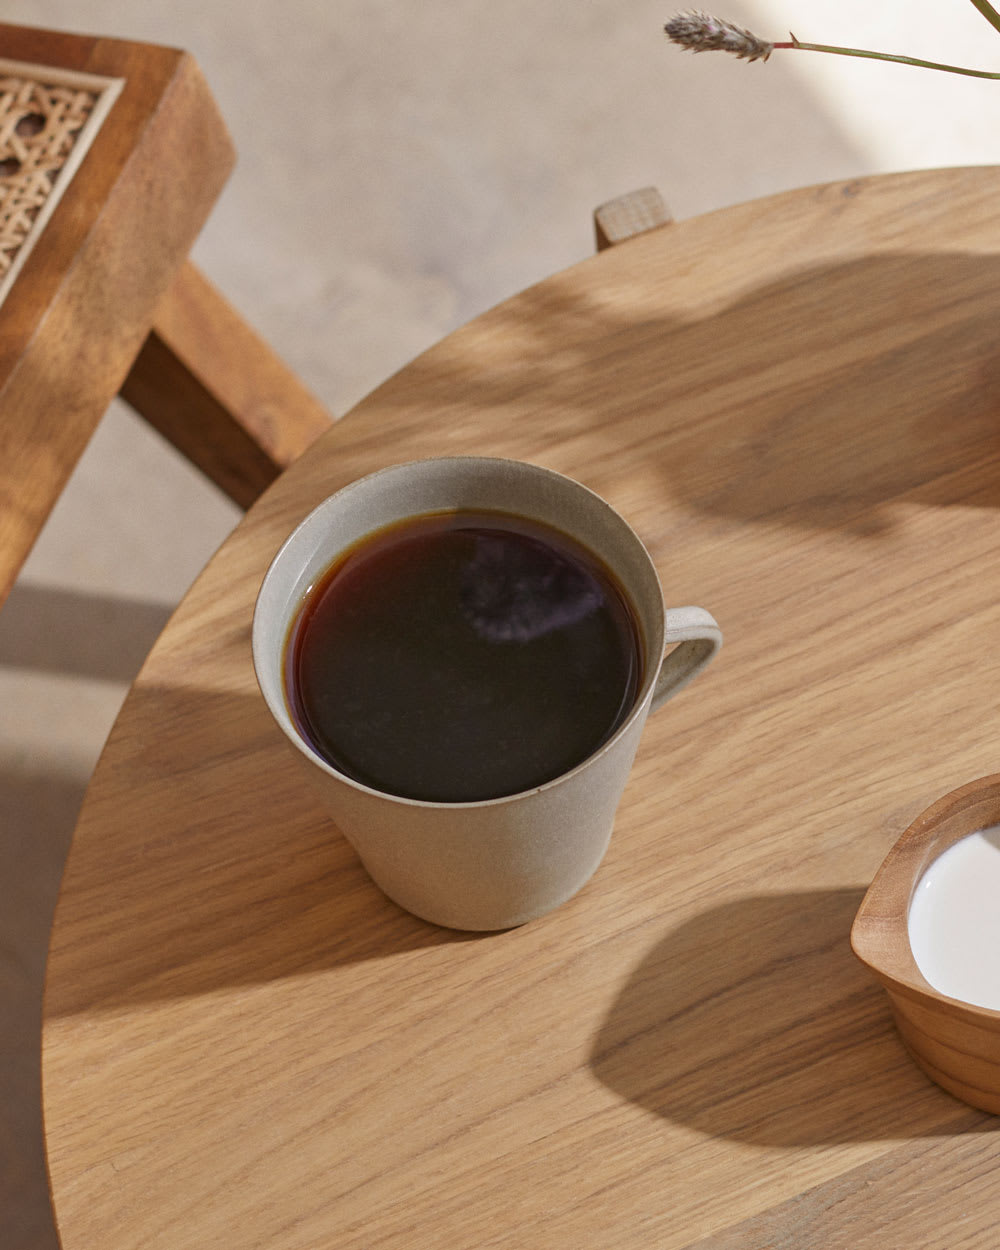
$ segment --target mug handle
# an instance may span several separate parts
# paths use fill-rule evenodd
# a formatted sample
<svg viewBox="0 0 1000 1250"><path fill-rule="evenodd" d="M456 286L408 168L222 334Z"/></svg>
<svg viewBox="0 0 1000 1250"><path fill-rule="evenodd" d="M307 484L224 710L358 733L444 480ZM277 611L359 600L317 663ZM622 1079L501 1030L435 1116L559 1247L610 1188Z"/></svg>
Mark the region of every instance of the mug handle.
<svg viewBox="0 0 1000 1250"><path fill-rule="evenodd" d="M722 644L722 633L715 619L701 607L688 606L665 610L665 646L675 648L664 656L651 699L650 710L654 711L692 680L715 656Z"/></svg>

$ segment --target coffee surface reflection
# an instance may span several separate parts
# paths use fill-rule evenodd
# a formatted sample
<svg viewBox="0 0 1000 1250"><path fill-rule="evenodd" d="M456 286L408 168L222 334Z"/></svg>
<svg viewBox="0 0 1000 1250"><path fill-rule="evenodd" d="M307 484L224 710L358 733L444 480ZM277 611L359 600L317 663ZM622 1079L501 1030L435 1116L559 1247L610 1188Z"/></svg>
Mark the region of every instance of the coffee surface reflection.
<svg viewBox="0 0 1000 1250"><path fill-rule="evenodd" d="M578 541L534 520L492 511L457 511L415 516L369 535L340 556L310 590L290 629L285 656L286 697L298 729L323 758L349 777L383 793L436 802L464 802L496 798L534 788L575 767L608 740L630 713L642 680L643 656L635 613L613 574Z"/></svg>

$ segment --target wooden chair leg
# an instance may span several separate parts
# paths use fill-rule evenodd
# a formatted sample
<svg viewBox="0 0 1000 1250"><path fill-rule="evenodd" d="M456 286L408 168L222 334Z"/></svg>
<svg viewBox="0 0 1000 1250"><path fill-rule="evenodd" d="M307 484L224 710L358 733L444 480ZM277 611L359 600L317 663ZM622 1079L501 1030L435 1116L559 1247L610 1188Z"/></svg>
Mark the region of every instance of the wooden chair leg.
<svg viewBox="0 0 1000 1250"><path fill-rule="evenodd" d="M594 213L596 247L599 252L642 233L670 224L672 217L661 195L655 187L647 187L629 193L599 206Z"/></svg>
<svg viewBox="0 0 1000 1250"><path fill-rule="evenodd" d="M327 411L190 261L184 266L158 308L153 327L120 390L121 397L241 507L247 508L280 473L332 424Z"/></svg>

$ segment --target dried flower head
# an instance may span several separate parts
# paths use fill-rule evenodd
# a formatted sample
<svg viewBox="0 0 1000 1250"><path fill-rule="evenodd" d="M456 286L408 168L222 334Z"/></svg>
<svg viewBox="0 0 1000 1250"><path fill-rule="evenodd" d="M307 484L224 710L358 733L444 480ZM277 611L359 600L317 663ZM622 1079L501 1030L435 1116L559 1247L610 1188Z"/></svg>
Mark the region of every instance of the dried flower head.
<svg viewBox="0 0 1000 1250"><path fill-rule="evenodd" d="M665 26L665 32L674 43L694 52L723 50L750 61L767 60L774 48L773 44L757 37L747 30L725 20L715 18L699 12L690 12L672 18Z"/></svg>

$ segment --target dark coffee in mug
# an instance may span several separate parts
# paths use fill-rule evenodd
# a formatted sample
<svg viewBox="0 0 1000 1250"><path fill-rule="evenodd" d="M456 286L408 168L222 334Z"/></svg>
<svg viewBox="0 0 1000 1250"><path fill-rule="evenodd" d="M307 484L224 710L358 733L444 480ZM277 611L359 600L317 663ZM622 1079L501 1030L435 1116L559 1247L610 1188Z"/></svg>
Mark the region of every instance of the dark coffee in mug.
<svg viewBox="0 0 1000 1250"><path fill-rule="evenodd" d="M457 803L495 798L532 789L574 768L607 741L630 714L643 678L643 648L635 611L617 580L602 561L572 537L537 521L493 511L453 511L414 516L368 535L341 555L309 591L290 628L285 655L285 693L296 728L320 755L342 773L376 790L413 799Z"/></svg>

